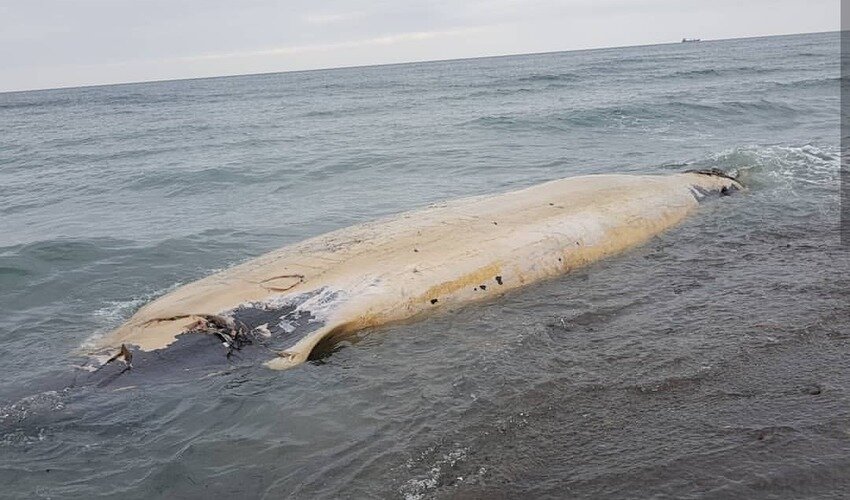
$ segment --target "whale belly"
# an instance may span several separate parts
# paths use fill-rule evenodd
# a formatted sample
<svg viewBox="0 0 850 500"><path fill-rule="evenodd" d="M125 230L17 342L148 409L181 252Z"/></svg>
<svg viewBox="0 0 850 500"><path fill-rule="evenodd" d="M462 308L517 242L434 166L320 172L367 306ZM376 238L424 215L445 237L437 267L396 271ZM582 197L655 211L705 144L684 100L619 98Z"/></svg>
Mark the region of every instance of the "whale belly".
<svg viewBox="0 0 850 500"><path fill-rule="evenodd" d="M288 246L180 288L144 306L122 326L95 342L92 352L118 350L123 344L142 351L165 349L181 336L213 331L235 343L240 335L254 335L259 331L277 353L265 365L281 370L304 362L320 341L373 326L414 318L437 310L495 297L513 289L562 274L641 243L681 221L710 193L725 193L742 188L734 179L712 173L684 173L669 175L603 175L568 178L502 194L451 201L377 221L346 228Z"/></svg>

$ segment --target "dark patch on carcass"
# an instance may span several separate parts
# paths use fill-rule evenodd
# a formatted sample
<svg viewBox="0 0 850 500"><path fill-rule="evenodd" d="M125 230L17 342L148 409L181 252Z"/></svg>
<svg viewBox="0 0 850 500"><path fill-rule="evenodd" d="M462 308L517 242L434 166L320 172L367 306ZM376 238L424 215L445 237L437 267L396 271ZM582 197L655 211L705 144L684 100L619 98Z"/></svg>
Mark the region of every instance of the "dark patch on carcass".
<svg viewBox="0 0 850 500"><path fill-rule="evenodd" d="M297 310L297 304L289 304L279 307L271 307L263 305L251 305L238 308L232 312L233 317L254 332L254 338L263 337L262 328L267 329L271 336L263 340L270 347L277 350L287 349L292 346L305 336L323 325L310 311Z"/></svg>
<svg viewBox="0 0 850 500"><path fill-rule="evenodd" d="M228 350L215 335L202 334L189 332L177 336L175 341L165 348L151 351L143 351L134 346L125 346L131 354L133 362L132 369L122 363L105 364L94 372L78 374L73 385L93 385L99 387L111 387L116 388L165 383L200 377L212 372L229 369L249 352L240 351L236 356L227 357Z"/></svg>
<svg viewBox="0 0 850 500"><path fill-rule="evenodd" d="M685 173L693 173L703 175L720 177L735 181L740 183L737 177L724 171L717 168L709 168L705 169L694 169L686 170Z"/></svg>
<svg viewBox="0 0 850 500"><path fill-rule="evenodd" d="M175 381L201 377L240 366L258 365L277 352L291 347L301 339L324 325L311 312L297 309L300 301L280 306L270 306L262 304L249 304L231 311L227 316L205 315L187 331L176 336L176 340L165 348L148 351L143 351L132 345L126 345L106 363L93 372L80 373L76 375L74 385L108 386L117 388Z"/></svg>
<svg viewBox="0 0 850 500"><path fill-rule="evenodd" d="M432 305L437 303L438 301L438 299L434 298L433 297L430 301L430 302Z"/></svg>
<svg viewBox="0 0 850 500"><path fill-rule="evenodd" d="M693 173L703 175L725 178L736 182L728 186L724 186L716 190L709 190L699 186L691 185L691 193L697 201L701 201L711 195L724 196L728 196L739 189L742 185L736 177L721 170L714 168L709 169L687 170L686 173Z"/></svg>
<svg viewBox="0 0 850 500"><path fill-rule="evenodd" d="M495 279L496 282L500 285L504 284L503 283L502 276L496 276Z"/></svg>
<svg viewBox="0 0 850 500"><path fill-rule="evenodd" d="M129 350L126 345L127 344L122 344L119 352L114 355L105 362L105 366L120 359L125 365L125 370L132 369L132 362L133 354Z"/></svg>

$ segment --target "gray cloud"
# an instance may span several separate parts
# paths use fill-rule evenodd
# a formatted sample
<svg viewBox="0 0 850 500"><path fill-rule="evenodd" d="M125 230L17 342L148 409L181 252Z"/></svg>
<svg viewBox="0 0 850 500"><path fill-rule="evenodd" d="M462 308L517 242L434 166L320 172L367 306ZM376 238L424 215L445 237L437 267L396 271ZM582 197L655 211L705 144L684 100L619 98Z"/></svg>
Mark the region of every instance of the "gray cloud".
<svg viewBox="0 0 850 500"><path fill-rule="evenodd" d="M277 71L612 46L667 42L686 37L718 38L832 30L838 30L839 1L833 0L753 0L746 2L727 0L491 0L398 0L394 1L334 0L322 2L299 0L280 2L268 0L5 0L0 6L0 91L64 86Z"/></svg>

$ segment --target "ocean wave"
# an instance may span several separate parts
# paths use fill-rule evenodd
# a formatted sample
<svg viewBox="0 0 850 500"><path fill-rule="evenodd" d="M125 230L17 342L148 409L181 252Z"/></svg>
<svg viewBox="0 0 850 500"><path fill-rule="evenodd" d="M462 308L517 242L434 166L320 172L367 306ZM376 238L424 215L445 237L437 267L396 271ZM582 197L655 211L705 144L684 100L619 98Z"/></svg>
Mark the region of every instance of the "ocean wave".
<svg viewBox="0 0 850 500"><path fill-rule="evenodd" d="M373 113L381 110L382 109L374 106L355 106L346 108L338 107L327 109L314 109L303 113L297 116L304 118L323 118L342 117L354 115L359 115Z"/></svg>
<svg viewBox="0 0 850 500"><path fill-rule="evenodd" d="M804 185L833 189L838 185L840 172L840 156L838 148L834 146L817 146L810 143L800 146L775 145L771 146L742 146L717 153L700 160L688 163L689 168L717 168L738 175L744 184L752 187L771 188L790 191L795 193Z"/></svg>
<svg viewBox="0 0 850 500"><path fill-rule="evenodd" d="M805 112L788 103L775 100L760 99L749 101L744 100L713 102L702 102L675 100L660 102L649 102L616 106L604 106L561 111L544 115L519 114L507 115L488 115L461 122L460 127L477 127L517 131L552 130L568 130L574 128L605 128L652 127L662 128L669 127L671 123L683 123L688 125L708 120L719 121L734 119L738 122L780 118L789 119Z"/></svg>
<svg viewBox="0 0 850 500"><path fill-rule="evenodd" d="M509 127L519 122L517 118L505 115L494 115L492 116L483 116L469 120L460 124L462 126L471 126L494 127L498 128L501 127Z"/></svg>
<svg viewBox="0 0 850 500"><path fill-rule="evenodd" d="M782 88L798 90L796 89L808 89L824 87L832 88L836 90L840 90L841 79L838 75L834 77L820 78L797 80L789 82L774 82L774 86Z"/></svg>
<svg viewBox="0 0 850 500"><path fill-rule="evenodd" d="M692 78L723 77L730 76L739 79L748 75L762 75L785 71L781 68L772 68L757 66L738 66L736 67L724 67L698 68L679 70L668 73L659 72L657 78L663 79L678 78L683 78L687 79Z"/></svg>
<svg viewBox="0 0 850 500"><path fill-rule="evenodd" d="M85 107L88 113L93 111L93 106L104 106L108 108L110 114L122 112L117 107L128 105L147 107L166 104L185 103L188 97L184 94L177 94L141 92L130 92L124 93L104 87L90 87L81 89L60 89L27 93L19 97L14 94L5 102L0 102L0 110L21 110L30 111L36 109L44 110L73 107ZM44 94L50 96L45 98Z"/></svg>
<svg viewBox="0 0 850 500"><path fill-rule="evenodd" d="M0 289L7 290L13 290L28 283L34 277L34 271L30 268L14 264L8 263L0 266ZM5 260L0 257L0 261Z"/></svg>
<svg viewBox="0 0 850 500"><path fill-rule="evenodd" d="M136 106L147 107L178 103L183 106L191 104L193 99L184 93L164 93L142 92L132 92L128 93L108 93L97 96L93 99L94 103L100 104L109 107L110 112L114 111L114 107L127 106ZM212 102L211 98L204 96L204 102Z"/></svg>
<svg viewBox="0 0 850 500"><path fill-rule="evenodd" d="M276 171L242 168L237 165L216 165L203 168L197 168L189 170L182 170L173 166L138 173L124 180L123 188L133 191L141 192L158 191L165 197L180 197L188 194L197 195L204 193L220 194L223 187L236 185L245 187L249 185L268 182L279 178L283 169Z"/></svg>
<svg viewBox="0 0 850 500"><path fill-rule="evenodd" d="M540 91L538 89L534 89L527 87L501 87L499 88L474 90L468 93L456 93L449 95L441 96L438 100L447 101L458 101L463 102L472 99L485 99L493 97L506 97L524 94L532 94Z"/></svg>
<svg viewBox="0 0 850 500"><path fill-rule="evenodd" d="M715 111L720 115L730 114L745 115L751 116L755 113L764 113L785 116L791 116L803 112L791 104L774 100L761 99L750 101L723 101L716 105L701 106L697 104L689 103L678 103L682 107L695 106Z"/></svg>
<svg viewBox="0 0 850 500"><path fill-rule="evenodd" d="M317 110L305 112L300 116L309 118L314 117L331 117L336 116L344 113L338 110L335 109L331 110Z"/></svg>
<svg viewBox="0 0 850 500"><path fill-rule="evenodd" d="M42 262L52 264L89 262L111 254L114 250L127 247L127 241L110 238L70 239L60 238L4 247L0 248L0 262L4 260L19 259Z"/></svg>
<svg viewBox="0 0 850 500"><path fill-rule="evenodd" d="M32 101L12 102L0 103L0 111L5 110L25 109L41 107L46 106L45 102L41 100L36 100Z"/></svg>
<svg viewBox="0 0 850 500"><path fill-rule="evenodd" d="M515 81L524 82L573 82L582 79L582 75L575 73L541 73L539 74L533 74L519 78Z"/></svg>
<svg viewBox="0 0 850 500"><path fill-rule="evenodd" d="M687 78L692 77L720 76L722 73L716 69L708 68L702 68L704 69L699 69L679 71L674 72L669 74L668 77L683 77Z"/></svg>

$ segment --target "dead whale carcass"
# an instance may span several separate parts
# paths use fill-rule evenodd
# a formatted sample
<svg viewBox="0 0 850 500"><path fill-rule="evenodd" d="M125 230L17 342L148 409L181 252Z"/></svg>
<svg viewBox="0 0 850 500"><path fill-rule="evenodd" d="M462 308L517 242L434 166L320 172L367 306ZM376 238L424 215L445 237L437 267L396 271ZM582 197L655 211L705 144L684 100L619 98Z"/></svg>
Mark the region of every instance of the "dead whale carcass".
<svg viewBox="0 0 850 500"><path fill-rule="evenodd" d="M184 286L144 306L115 331L95 341L94 351L115 353L126 344L144 352L165 349L182 335L213 332L230 351L248 338L267 337L277 354L264 364L273 369L284 369L303 363L321 340L382 324L408 319L437 309L497 296L507 291L562 273L641 243L682 220L708 193L726 194L742 187L736 180L716 170L662 175L600 175L566 178L507 193L457 200L332 232L278 250Z"/></svg>

